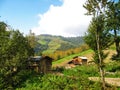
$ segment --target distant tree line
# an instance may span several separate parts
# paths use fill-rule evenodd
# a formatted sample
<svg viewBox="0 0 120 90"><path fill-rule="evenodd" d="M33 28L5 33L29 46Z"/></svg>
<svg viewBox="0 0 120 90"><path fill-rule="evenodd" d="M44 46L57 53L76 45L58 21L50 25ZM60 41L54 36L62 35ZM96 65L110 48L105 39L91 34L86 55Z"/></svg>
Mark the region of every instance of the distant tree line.
<svg viewBox="0 0 120 90"><path fill-rule="evenodd" d="M61 37L63 40L68 41L72 43L77 46L82 45L80 44L84 44L83 36L79 36L75 37Z"/></svg>
<svg viewBox="0 0 120 90"><path fill-rule="evenodd" d="M81 45L78 47L65 50L56 50L54 53L46 54L45 55L47 55L53 58L54 60L55 61L61 59L70 55L79 53L89 49L88 45L84 44L82 45ZM44 54L43 54L43 55L44 55Z"/></svg>

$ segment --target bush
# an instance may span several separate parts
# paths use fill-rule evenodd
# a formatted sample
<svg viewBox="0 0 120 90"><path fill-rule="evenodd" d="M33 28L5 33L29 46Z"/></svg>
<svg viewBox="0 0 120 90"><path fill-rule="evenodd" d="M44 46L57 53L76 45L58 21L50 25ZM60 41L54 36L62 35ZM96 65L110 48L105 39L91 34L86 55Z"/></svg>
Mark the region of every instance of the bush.
<svg viewBox="0 0 120 90"><path fill-rule="evenodd" d="M100 89L99 83L95 83L88 80L88 76L97 75L97 71L96 71L92 69L96 67L92 66L94 67L90 66L88 67L86 66L78 66L78 67L66 70L67 69L62 68L62 71L59 72L63 74L64 75L56 74L49 74L41 75L33 76L28 79L25 84L27 86L19 89L26 90L26 89L29 90L86 90L91 88L92 90L96 90L97 87L97 90L101 90ZM95 74L90 74L92 73L95 72L93 73ZM91 72L91 73L87 73L90 72ZM89 68L91 69L88 69Z"/></svg>
<svg viewBox="0 0 120 90"><path fill-rule="evenodd" d="M25 83L24 81L24 87L18 88L16 89L19 90L101 90L101 83L99 82L95 82L88 80L88 76L89 77L99 76L98 70L96 65L90 65L84 66L85 65L81 66L78 66L74 68L69 69L59 68L60 69L56 71L60 73L54 74L48 74L42 75L30 74L29 77ZM107 86L108 90L112 88L113 87L108 87ZM116 74L116 78L117 76L119 74ZM106 69L109 69L107 66ZM54 70L55 72L55 69Z"/></svg>
<svg viewBox="0 0 120 90"><path fill-rule="evenodd" d="M116 61L118 62L114 61L116 62L112 62L106 65L105 70L109 72L113 72L120 71L120 62Z"/></svg>
<svg viewBox="0 0 120 90"><path fill-rule="evenodd" d="M120 62L116 61L118 62L115 61L113 62L112 62L106 65L105 69L106 71L106 77L120 77Z"/></svg>

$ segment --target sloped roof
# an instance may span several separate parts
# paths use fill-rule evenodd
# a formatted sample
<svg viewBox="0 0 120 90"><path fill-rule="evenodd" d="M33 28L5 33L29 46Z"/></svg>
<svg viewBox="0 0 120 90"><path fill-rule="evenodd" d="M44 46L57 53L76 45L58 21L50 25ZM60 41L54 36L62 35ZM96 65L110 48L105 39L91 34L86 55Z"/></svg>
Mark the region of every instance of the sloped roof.
<svg viewBox="0 0 120 90"><path fill-rule="evenodd" d="M43 56L35 56L30 59L33 61L40 61L42 57Z"/></svg>
<svg viewBox="0 0 120 90"><path fill-rule="evenodd" d="M89 59L87 57L79 56L79 58L84 59Z"/></svg>

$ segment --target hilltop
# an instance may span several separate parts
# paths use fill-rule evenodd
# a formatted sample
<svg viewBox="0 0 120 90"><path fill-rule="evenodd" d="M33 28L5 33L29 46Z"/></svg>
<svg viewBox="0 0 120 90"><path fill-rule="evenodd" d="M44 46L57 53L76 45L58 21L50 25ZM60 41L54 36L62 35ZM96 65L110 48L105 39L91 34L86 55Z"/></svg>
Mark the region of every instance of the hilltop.
<svg viewBox="0 0 120 90"><path fill-rule="evenodd" d="M83 38L82 36L74 37L70 37L56 36L45 34L40 35L36 36L37 42L38 42L35 50L37 51L35 52L41 51L43 53L52 53L58 50L64 51L65 50L71 49L72 48L76 48L83 44L84 43Z"/></svg>

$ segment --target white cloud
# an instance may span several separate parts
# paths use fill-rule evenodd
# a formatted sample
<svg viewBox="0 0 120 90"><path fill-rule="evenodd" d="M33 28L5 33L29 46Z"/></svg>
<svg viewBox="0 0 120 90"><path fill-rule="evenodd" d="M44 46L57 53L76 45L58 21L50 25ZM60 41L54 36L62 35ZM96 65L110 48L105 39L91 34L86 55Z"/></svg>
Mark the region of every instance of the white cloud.
<svg viewBox="0 0 120 90"><path fill-rule="evenodd" d="M86 31L88 27L89 23L91 19L91 17L84 15L86 12L87 11L83 8L83 4L85 3L85 0L61 0L63 3L63 5L59 6L55 6L51 5L48 11L43 14L39 14L40 19L38 24L40 25L38 27L34 27L31 31L38 35L39 34L49 34L56 35L69 36L73 36L84 35L84 34Z"/></svg>

